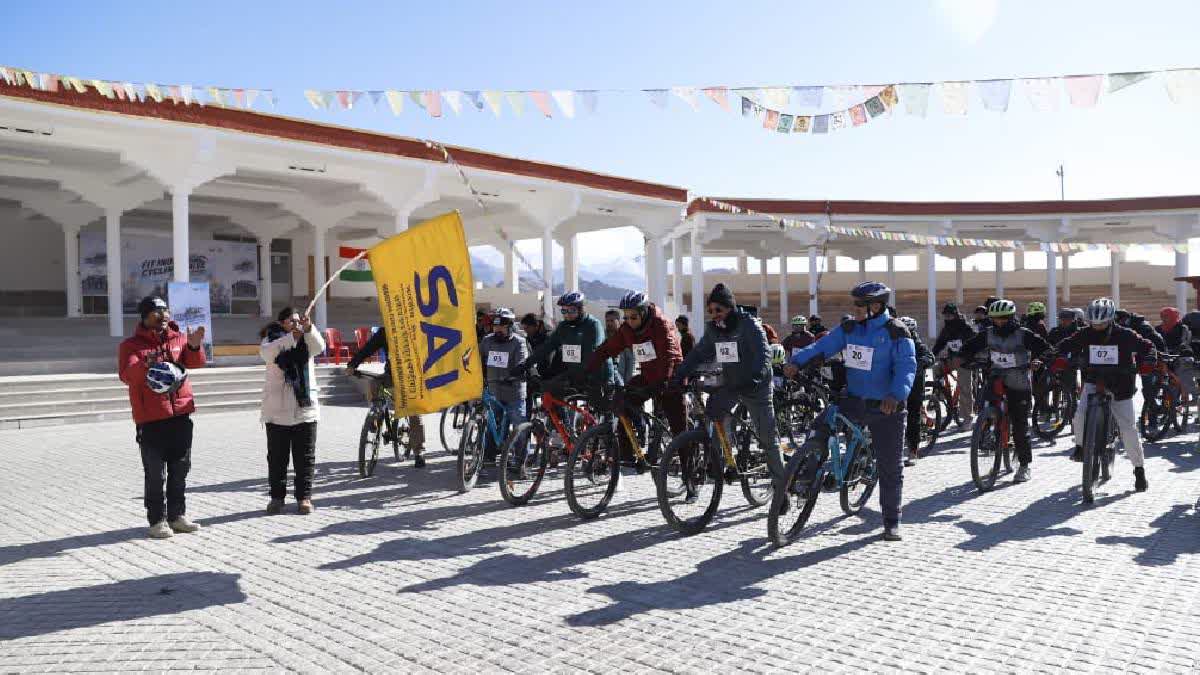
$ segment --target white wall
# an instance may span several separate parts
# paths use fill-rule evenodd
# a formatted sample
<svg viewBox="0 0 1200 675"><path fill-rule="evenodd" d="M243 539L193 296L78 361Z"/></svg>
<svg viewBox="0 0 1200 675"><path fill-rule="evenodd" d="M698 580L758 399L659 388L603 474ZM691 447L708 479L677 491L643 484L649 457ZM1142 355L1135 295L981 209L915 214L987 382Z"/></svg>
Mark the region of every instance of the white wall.
<svg viewBox="0 0 1200 675"><path fill-rule="evenodd" d="M65 292L64 243L63 230L56 224L39 218L32 221L18 221L6 211L0 218L0 291L52 290Z"/></svg>

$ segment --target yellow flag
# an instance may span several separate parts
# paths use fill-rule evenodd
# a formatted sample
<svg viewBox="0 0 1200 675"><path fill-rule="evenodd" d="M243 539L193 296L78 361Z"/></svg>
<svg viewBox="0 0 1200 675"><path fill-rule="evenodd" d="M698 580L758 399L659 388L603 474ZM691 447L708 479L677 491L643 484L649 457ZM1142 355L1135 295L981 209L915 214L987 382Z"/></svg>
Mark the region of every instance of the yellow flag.
<svg viewBox="0 0 1200 675"><path fill-rule="evenodd" d="M482 364L477 345L471 266L461 219L457 212L451 212L419 224L371 248L368 256L376 285L394 388L395 410L398 417L432 412L481 396L483 383Z"/></svg>

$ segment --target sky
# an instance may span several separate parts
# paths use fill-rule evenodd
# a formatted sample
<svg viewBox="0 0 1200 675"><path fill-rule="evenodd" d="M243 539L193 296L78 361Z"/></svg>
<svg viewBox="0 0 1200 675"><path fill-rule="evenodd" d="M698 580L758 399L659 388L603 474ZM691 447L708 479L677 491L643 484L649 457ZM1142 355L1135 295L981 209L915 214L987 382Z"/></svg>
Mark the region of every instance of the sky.
<svg viewBox="0 0 1200 675"><path fill-rule="evenodd" d="M410 104L400 117L365 104L351 111L314 111L303 98L304 89L642 89L677 85L728 86L891 83L1085 74L1200 66L1195 30L1200 21L1198 2L918 0L899 2L718 2L686 1L364 3L360 2L87 2L46 0L8 5L0 63L34 70L108 79L274 89L282 114L446 142L684 187L699 195L824 199L953 200L1058 199L1057 166L1064 164L1066 197L1079 199L1198 193L1200 135L1194 132L1198 108L1169 103L1161 82L1144 82L1100 100L1098 107L1035 114L1018 88L1006 114L975 110L961 117L943 115L935 98L927 119L896 114L855 129L823 136L775 134L705 101L696 113L676 98L662 111L640 94L602 94L596 115L548 120L530 109L520 118L472 111L433 120ZM584 264L594 250L640 250L636 234L624 233L616 247L582 246ZM535 242L522 248L540 261Z"/></svg>

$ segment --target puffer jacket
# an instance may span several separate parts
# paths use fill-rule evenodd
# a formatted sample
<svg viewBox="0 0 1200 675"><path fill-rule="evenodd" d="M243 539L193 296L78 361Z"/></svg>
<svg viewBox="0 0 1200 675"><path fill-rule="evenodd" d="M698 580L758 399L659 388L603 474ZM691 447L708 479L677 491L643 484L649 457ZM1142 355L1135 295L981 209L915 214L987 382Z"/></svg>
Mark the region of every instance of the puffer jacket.
<svg viewBox="0 0 1200 675"><path fill-rule="evenodd" d="M146 382L146 375L152 358L173 362L182 367L185 371L203 367L206 363L203 347L194 350L187 345L187 338L175 322L168 322L167 329L160 334L147 329L139 320L134 335L120 343L118 355L118 376L127 385L133 418L137 426L177 416L191 414L195 409L191 384L186 379L180 388L172 394L159 394L150 389Z"/></svg>
<svg viewBox="0 0 1200 675"><path fill-rule="evenodd" d="M313 358L325 351L325 342L314 326L302 336L310 356L306 368L306 374L312 406L300 407L293 388L285 379L284 371L276 364L276 358L282 353L297 346L296 340L290 332L274 340L264 339L260 346L260 354L266 365L262 395L260 422L284 426L291 426L302 423L315 422L319 419L318 389Z"/></svg>
<svg viewBox="0 0 1200 675"><path fill-rule="evenodd" d="M538 363L557 350L565 371L571 379L585 380L591 384L611 383L614 378L614 370L611 362L606 360L601 368L591 373L586 373L586 365L593 351L602 343L604 332L599 320L588 313L573 321L561 321L548 339L541 346L534 350L529 359L530 363Z"/></svg>
<svg viewBox="0 0 1200 675"><path fill-rule="evenodd" d="M904 325L884 314L862 322L850 321L835 328L819 340L789 358L795 366L803 366L809 361L819 356L830 357L838 353L852 352L844 356L848 362L846 373L848 391L851 396L873 400L881 400L888 396L898 401L906 401L914 384L917 362L914 342Z"/></svg>
<svg viewBox="0 0 1200 675"><path fill-rule="evenodd" d="M649 384L668 381L683 359L679 338L673 323L665 318L660 308L651 303L647 312L647 316L640 329L636 331L623 321L616 333L599 346L590 358L587 367L589 371L598 368L603 359L616 357L631 349L633 358L640 359L641 374L644 381Z"/></svg>
<svg viewBox="0 0 1200 675"><path fill-rule="evenodd" d="M750 315L739 310L734 310L727 315L725 327L718 327L715 322L707 322L703 336L672 376L672 380L676 385L697 368L700 364L714 361L721 367L723 386L738 394L747 394L761 387L770 387L772 374L768 353L768 344L766 334L760 322Z"/></svg>

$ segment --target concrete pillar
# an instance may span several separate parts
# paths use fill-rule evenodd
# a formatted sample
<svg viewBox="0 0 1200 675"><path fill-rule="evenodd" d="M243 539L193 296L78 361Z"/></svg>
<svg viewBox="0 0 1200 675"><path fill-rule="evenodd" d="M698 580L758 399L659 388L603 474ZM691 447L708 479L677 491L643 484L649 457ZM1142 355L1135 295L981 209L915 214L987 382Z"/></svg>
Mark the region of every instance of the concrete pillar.
<svg viewBox="0 0 1200 675"><path fill-rule="evenodd" d="M1186 314L1188 310L1187 305L1187 292L1190 285L1186 282L1175 282L1175 305L1181 312ZM1175 251L1175 277L1188 276L1190 248L1189 251ZM1181 243L1188 244L1185 238Z"/></svg>
<svg viewBox="0 0 1200 675"><path fill-rule="evenodd" d="M259 294L259 310L261 318L273 319L273 294L272 281L271 246L272 238L267 236L258 237L260 250L260 271Z"/></svg>
<svg viewBox="0 0 1200 675"><path fill-rule="evenodd" d="M542 272L544 284L544 290L542 306L544 316L550 319L554 319L553 274L553 227L546 225L543 229L542 242ZM564 291L573 290L564 288Z"/></svg>
<svg viewBox="0 0 1200 675"><path fill-rule="evenodd" d="M313 247L314 291L318 293L327 280L325 267L326 255L326 238L329 230L314 224ZM315 304L312 320L319 330L323 330L328 327L327 294L322 293Z"/></svg>
<svg viewBox="0 0 1200 675"><path fill-rule="evenodd" d="M748 274L748 257L744 254L737 256L737 270L739 275L744 275Z"/></svg>
<svg viewBox="0 0 1200 675"><path fill-rule="evenodd" d="M886 255L887 269L887 285L894 290L893 291L897 290L895 263L895 256L891 254Z"/></svg>
<svg viewBox="0 0 1200 675"><path fill-rule="evenodd" d="M759 302L760 308L764 309L769 306L768 297L768 283L767 258L759 258L760 268L760 285Z"/></svg>
<svg viewBox="0 0 1200 675"><path fill-rule="evenodd" d="M79 239L80 225L64 225L64 263L66 290L66 317L71 318L79 318L82 313L82 302L81 281L79 273Z"/></svg>
<svg viewBox="0 0 1200 675"><path fill-rule="evenodd" d="M963 262L963 258L960 256L955 258L955 302L960 305L960 311L963 310L961 306L964 302Z"/></svg>
<svg viewBox="0 0 1200 675"><path fill-rule="evenodd" d="M1057 297L1058 293L1057 284L1057 254L1053 251L1048 251L1047 256L1047 320L1050 325L1054 325L1057 317L1058 306Z"/></svg>
<svg viewBox="0 0 1200 675"><path fill-rule="evenodd" d="M779 290L780 298L779 302L780 320L780 324L781 328L786 328L789 324L788 308L789 310L788 295L789 286L788 281L788 260L786 255L779 256Z"/></svg>
<svg viewBox="0 0 1200 675"><path fill-rule="evenodd" d="M1003 269L1003 253L1000 249L994 252L995 258L995 296L999 298L1003 297L1004 290Z"/></svg>
<svg viewBox="0 0 1200 675"><path fill-rule="evenodd" d="M691 236L691 328L697 339L703 334L705 322L705 300L703 261L703 246L700 239L700 232L706 226L705 217L701 215L697 224L697 229L693 229Z"/></svg>
<svg viewBox="0 0 1200 675"><path fill-rule="evenodd" d="M189 221L189 191L176 188L172 193L173 241L173 259L174 265L173 280L177 282L188 282L190 278Z"/></svg>
<svg viewBox="0 0 1200 675"><path fill-rule="evenodd" d="M501 251L504 262L504 266L503 289L507 292L514 295L519 294L519 275L517 266L516 245L516 241L511 239L506 243L506 247Z"/></svg>
<svg viewBox="0 0 1200 675"><path fill-rule="evenodd" d="M1014 252L1014 270L1021 271L1025 269L1025 253L1023 249L1019 249Z"/></svg>
<svg viewBox="0 0 1200 675"><path fill-rule="evenodd" d="M110 336L119 337L123 335L122 276L120 226L121 211L117 209L106 209L105 213L106 227L106 265L109 327Z"/></svg>
<svg viewBox="0 0 1200 675"><path fill-rule="evenodd" d="M679 237L673 237L671 241L673 270L672 279L673 288L672 291L677 313L683 314L683 269L682 248Z"/></svg>
<svg viewBox="0 0 1200 675"><path fill-rule="evenodd" d="M927 296L927 311L928 331L926 335L931 338L937 335L937 300L936 249L933 243L927 243L926 251L927 283L928 287Z"/></svg>
<svg viewBox="0 0 1200 675"><path fill-rule="evenodd" d="M1062 255L1062 299L1065 306L1069 306L1071 301L1070 265L1071 253L1069 252ZM1056 316L1048 318L1057 320Z"/></svg>
<svg viewBox="0 0 1200 675"><path fill-rule="evenodd" d="M866 258L858 258L856 262L858 270L859 282L864 282L867 280L866 271Z"/></svg>
<svg viewBox="0 0 1200 675"><path fill-rule="evenodd" d="M579 290L579 267L577 234L572 234L563 241L564 273L564 289ZM647 284L654 283L650 280L655 276L650 273L651 257L647 256L646 262L647 270Z"/></svg>
<svg viewBox="0 0 1200 675"><path fill-rule="evenodd" d="M1110 251L1110 294L1111 298L1118 308L1120 308L1120 253L1116 251Z"/></svg>
<svg viewBox="0 0 1200 675"><path fill-rule="evenodd" d="M818 290L818 284L817 247L814 245L810 245L808 251L809 272L808 275L809 305L809 315L815 315L819 313Z"/></svg>
<svg viewBox="0 0 1200 675"><path fill-rule="evenodd" d="M648 245L649 259L652 263L652 275L647 278L651 301L661 308L665 305L666 270L663 241L661 237L656 237L649 240ZM576 258L576 270L578 269L578 262ZM578 272L576 271L576 279L578 278Z"/></svg>

